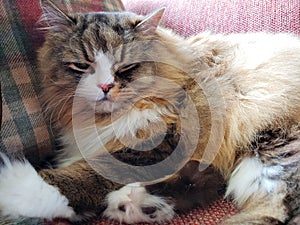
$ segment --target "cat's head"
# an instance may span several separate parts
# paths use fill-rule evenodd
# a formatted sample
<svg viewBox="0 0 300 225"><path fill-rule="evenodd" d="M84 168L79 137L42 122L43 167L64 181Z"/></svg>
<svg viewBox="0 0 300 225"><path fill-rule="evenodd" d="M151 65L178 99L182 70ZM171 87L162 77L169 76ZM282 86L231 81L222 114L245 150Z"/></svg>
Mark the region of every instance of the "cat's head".
<svg viewBox="0 0 300 225"><path fill-rule="evenodd" d="M110 113L123 107L125 102L129 101L142 103L137 105L141 107L148 107L156 101L160 104L164 104L162 97L174 96L178 93L172 82L162 85L163 80L157 78L169 74L167 78L171 78L177 82L176 68L162 61L167 58L179 59L172 48L165 43L174 41L166 34L164 43L161 42L161 37L157 32L159 24L165 9L161 8L146 16L142 16L127 12L113 12L83 13L65 14L52 3L50 1L45 9L44 18L47 32L46 41L39 54L41 71L46 77L44 84L49 103L55 95L62 99L70 98L75 95L83 99L95 108L96 113ZM163 89L168 91L164 93Z"/></svg>

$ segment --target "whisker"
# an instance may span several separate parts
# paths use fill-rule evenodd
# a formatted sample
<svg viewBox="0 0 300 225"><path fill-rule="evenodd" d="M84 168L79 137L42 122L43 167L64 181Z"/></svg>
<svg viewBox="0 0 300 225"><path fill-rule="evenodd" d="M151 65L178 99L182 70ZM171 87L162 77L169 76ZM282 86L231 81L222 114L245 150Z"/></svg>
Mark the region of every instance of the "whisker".
<svg viewBox="0 0 300 225"><path fill-rule="evenodd" d="M43 105L44 105L44 111L48 117L49 119L49 127L53 136L53 130L55 129L53 126L58 119L59 121L61 111L62 111L67 101L68 101L75 96L73 95L75 94L71 93L66 96L63 97L57 101L57 96L56 98L52 98L50 101L46 101ZM56 109L57 109L60 108L60 112L58 113L56 118L54 118L54 116L56 113ZM63 105L62 103L63 101Z"/></svg>

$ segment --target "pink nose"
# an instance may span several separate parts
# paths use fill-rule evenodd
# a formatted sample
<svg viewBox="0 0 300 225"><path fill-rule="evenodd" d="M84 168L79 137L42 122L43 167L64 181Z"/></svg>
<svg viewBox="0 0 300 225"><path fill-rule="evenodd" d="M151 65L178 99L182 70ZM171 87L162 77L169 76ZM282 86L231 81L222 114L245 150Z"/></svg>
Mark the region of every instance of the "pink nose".
<svg viewBox="0 0 300 225"><path fill-rule="evenodd" d="M106 84L100 83L97 85L100 89L102 89L103 92L106 93L114 86L113 83Z"/></svg>

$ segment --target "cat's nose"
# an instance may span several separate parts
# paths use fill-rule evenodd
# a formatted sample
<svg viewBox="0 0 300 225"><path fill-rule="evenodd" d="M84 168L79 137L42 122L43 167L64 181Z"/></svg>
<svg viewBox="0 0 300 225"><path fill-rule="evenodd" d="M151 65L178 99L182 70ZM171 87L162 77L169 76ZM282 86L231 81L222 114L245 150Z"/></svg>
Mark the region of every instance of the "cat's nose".
<svg viewBox="0 0 300 225"><path fill-rule="evenodd" d="M105 94L109 92L110 89L114 87L114 84L112 83L106 84L100 83L97 85Z"/></svg>

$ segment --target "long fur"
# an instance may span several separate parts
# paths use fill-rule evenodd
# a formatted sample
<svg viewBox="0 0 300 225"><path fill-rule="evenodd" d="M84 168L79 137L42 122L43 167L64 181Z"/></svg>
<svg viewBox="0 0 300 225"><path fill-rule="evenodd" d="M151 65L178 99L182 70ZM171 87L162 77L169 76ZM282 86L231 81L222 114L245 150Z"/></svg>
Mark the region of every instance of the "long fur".
<svg viewBox="0 0 300 225"><path fill-rule="evenodd" d="M174 134L182 137L184 151L183 160L176 165L178 169L190 158L200 162L210 162L230 184L226 194L233 195L242 208L251 200L264 199L263 193L272 193L285 183L282 179L285 169L298 162L287 162L283 165L280 160L273 166L269 166L251 146L257 138L257 134L266 130L289 129L300 122L300 73L300 43L299 38L291 34L273 34L261 33L218 35L205 33L185 39L176 35L170 31L157 26L161 13L152 20L147 17L144 22L141 17L128 13L106 15L96 14L83 15L78 13L71 16L78 21L85 20L85 27L79 22L74 26L67 26L65 32L49 32L46 42L39 55L41 70L45 77L43 98L51 119L62 126L62 140L66 144L65 153L69 158L79 153L74 153L76 138L80 140L85 156L93 156L104 153L97 143L94 125L99 132L102 143L109 152L114 152L123 148L131 141L135 147L147 137L154 137L164 131L165 124L175 124ZM140 62L140 67L130 73L130 81L112 75L115 80L115 86L111 91L111 99L117 104L116 113L98 113L90 119L94 112L86 113L88 107L86 101L80 99L72 105L76 87L72 74L67 73L55 56L63 54L60 47L66 45L66 39L72 47L64 49L63 60L72 61L76 55L84 50L89 60L98 62L94 54L100 50L106 52L101 56L116 67L122 63L127 64L129 58L132 62L151 57L155 62ZM282 221L286 220L286 208L282 207L274 218ZM95 20L101 28L101 42L94 41L98 31L95 27ZM282 194L275 198L281 204L286 195ZM143 22L142 29L133 30L135 25ZM123 99L130 100L129 107L121 103ZM81 31L80 36L74 34L74 27ZM195 109L194 113L189 107L191 102ZM268 153L278 157L275 150ZM113 57L117 58L117 63L110 61ZM63 154L63 160L72 161L67 158ZM146 118L148 125L141 122ZM83 48L77 45L83 41ZM196 148L192 153L186 150ZM114 25L118 19L118 29ZM162 79L154 79L153 74ZM138 85L129 86L136 81ZM53 48L54 42L59 48ZM170 83L162 82L166 78ZM117 130L108 130L115 126ZM103 70L98 70L100 77ZM82 80L96 79L89 77ZM141 139L134 139L137 134ZM90 45L84 42L89 39ZM105 23L101 18L106 17ZM59 74L65 74L63 78ZM197 125L197 129L191 129ZM97 71L93 76L97 76Z"/></svg>

